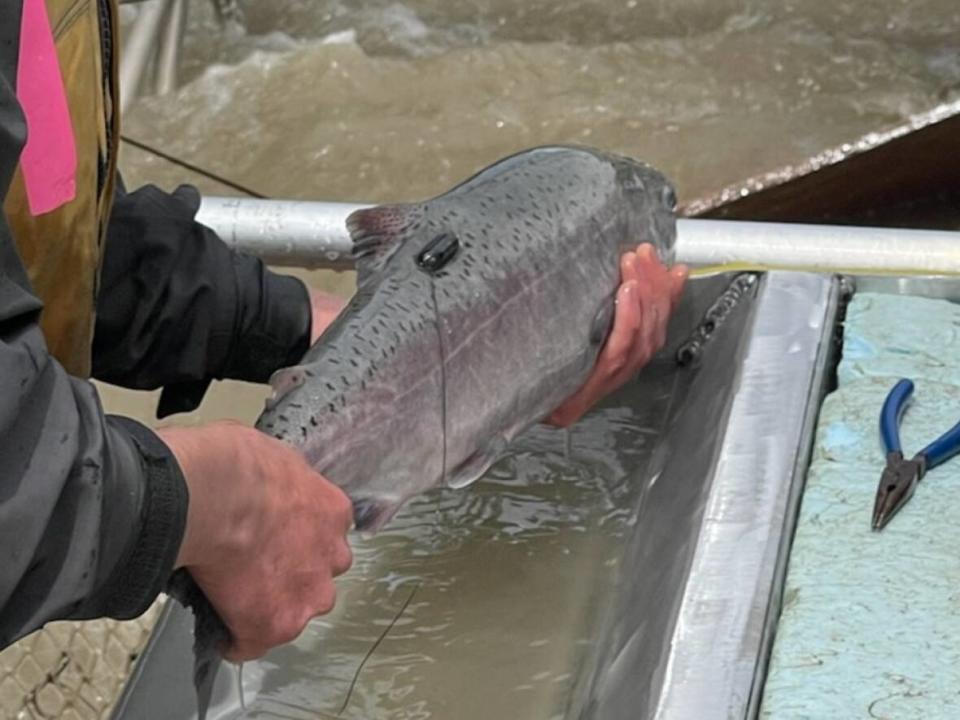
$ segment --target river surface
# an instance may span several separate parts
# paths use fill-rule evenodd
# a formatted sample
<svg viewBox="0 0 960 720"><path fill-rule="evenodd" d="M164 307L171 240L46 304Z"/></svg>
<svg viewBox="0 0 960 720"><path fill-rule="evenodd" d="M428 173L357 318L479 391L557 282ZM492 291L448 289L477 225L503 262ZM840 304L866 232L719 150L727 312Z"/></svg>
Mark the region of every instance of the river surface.
<svg viewBox="0 0 960 720"><path fill-rule="evenodd" d="M420 199L437 193L505 154L534 145L569 141L611 149L651 162L675 180L682 202L891 125L960 95L960 4L953 0L813 0L806 2L707 0L409 0L240 2L241 17L220 28L207 3L193 1L181 67L184 85L173 95L137 99L125 121L125 133L272 197L381 202ZM312 624L299 640L244 671L247 710L230 716L273 718L561 718L581 661L590 654L592 623L618 568L618 544L646 479L637 455L654 433L633 415L639 399L626 394L577 428L568 457L561 433L540 429L528 436L480 482L465 491L442 490L413 501L380 536L354 539L355 567L341 580L336 611ZM171 421L192 424L226 416L252 423L262 405L264 388L225 382L214 387L200 411ZM120 160L128 184L192 182L209 194L230 195L236 192L127 145ZM157 395L102 388L107 409L151 420ZM299 273L310 282L346 296L353 290L353 274Z"/></svg>
<svg viewBox="0 0 960 720"><path fill-rule="evenodd" d="M177 95L143 101L129 115L126 131L270 196L377 202L420 198L438 192L503 155L538 143L579 142L617 150L653 163L677 181L682 201L755 173L776 168L960 96L960 4L950 0L810 0L806 2L709 0L466 0L282 2L240 4L250 33L231 25L223 32L202 12L208 4L194 1L193 32L187 42L184 75L194 79ZM146 163L128 151L136 178L175 182L184 174L160 161Z"/></svg>

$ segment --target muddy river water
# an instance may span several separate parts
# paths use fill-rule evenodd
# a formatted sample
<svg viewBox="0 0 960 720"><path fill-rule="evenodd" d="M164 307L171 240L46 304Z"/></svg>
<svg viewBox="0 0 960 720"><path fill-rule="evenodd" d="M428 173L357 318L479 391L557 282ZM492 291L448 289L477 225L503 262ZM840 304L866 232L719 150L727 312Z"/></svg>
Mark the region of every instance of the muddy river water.
<svg viewBox="0 0 960 720"><path fill-rule="evenodd" d="M751 0L407 0L276 1L239 3L242 18L221 29L206 2L192 2L181 70L184 85L173 95L137 99L125 121L125 133L273 197L360 201L410 200L430 196L509 152L542 143L577 142L613 149L651 162L676 180L681 201L849 140L960 95L960 5L954 0ZM590 650L592 609L618 570L618 540L631 519L626 512L645 481L643 464L630 461L656 431L637 419L626 401L601 410L575 430L568 456L560 433L538 428L476 485L465 491L440 490L415 501L377 538L355 538L356 565L339 583L338 606L331 615L315 621L298 641L244 672L247 709L231 717L453 718L561 717L580 661ZM120 162L128 185L193 183L209 194L230 195L234 191L126 145ZM236 382L216 385L199 412L167 421L191 424L229 416L251 423L261 407L265 389ZM151 421L157 395L102 388L106 408ZM299 273L315 284L347 296L353 289L352 274Z"/></svg>

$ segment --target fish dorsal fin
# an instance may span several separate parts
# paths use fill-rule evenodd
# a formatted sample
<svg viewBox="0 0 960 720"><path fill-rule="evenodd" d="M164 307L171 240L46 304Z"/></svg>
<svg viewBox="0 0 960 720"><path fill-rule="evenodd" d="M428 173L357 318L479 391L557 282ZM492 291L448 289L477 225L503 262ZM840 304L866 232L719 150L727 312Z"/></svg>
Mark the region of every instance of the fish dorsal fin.
<svg viewBox="0 0 960 720"><path fill-rule="evenodd" d="M355 211L348 216L346 223L353 244L352 252L358 274L358 285L362 284L382 269L390 258L417 228L422 215L422 207L415 205L395 204L374 207Z"/></svg>

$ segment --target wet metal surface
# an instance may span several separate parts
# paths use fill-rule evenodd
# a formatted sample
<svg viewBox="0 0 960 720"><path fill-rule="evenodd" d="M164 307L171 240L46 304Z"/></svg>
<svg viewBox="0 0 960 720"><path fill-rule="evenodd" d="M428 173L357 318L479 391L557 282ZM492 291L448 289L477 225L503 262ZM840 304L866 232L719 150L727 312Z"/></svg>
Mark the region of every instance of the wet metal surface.
<svg viewBox="0 0 960 720"><path fill-rule="evenodd" d="M647 500L651 506L628 544L626 566L636 569L616 595L617 629L602 642L608 660L597 669L587 718L623 718L638 717L695 719L745 718L761 680L772 618L778 614L783 557L792 529L794 508L802 485L811 437L833 347L831 339L839 298L837 282L823 276L773 273L764 278L752 319L737 349L725 324L703 358L699 376L688 385L689 395L674 398L683 409L661 439L666 459L659 482ZM733 365L734 378L725 378L716 366ZM690 491L700 494L694 503L682 496ZM723 413L710 410L723 401Z"/></svg>
<svg viewBox="0 0 960 720"><path fill-rule="evenodd" d="M821 338L835 309L835 281L811 275L774 272L763 279L757 297L737 304L710 342L698 367L677 369L675 351L734 276L696 279L673 321L668 348L632 383L574 430L568 457L562 433L540 427L524 436L481 482L466 490L443 490L420 497L373 540L356 540L357 564L341 584L337 610L315 621L297 641L243 668L245 710L239 707L236 673L226 670L218 677L211 717L481 718L496 717L590 718L651 717L728 717L744 710L763 643L766 616L797 459L803 452L809 398L815 398L826 346ZM175 608L143 659L125 700L123 718L190 718L189 623ZM775 386L797 401L790 412L769 392Z"/></svg>

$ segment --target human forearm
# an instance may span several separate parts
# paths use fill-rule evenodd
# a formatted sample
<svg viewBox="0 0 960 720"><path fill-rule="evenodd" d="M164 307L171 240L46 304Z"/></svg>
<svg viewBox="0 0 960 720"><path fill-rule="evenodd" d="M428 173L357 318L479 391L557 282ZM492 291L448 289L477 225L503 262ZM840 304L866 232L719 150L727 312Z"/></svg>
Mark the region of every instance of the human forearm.
<svg viewBox="0 0 960 720"><path fill-rule="evenodd" d="M4 221L0 216L0 647L58 618L107 616L126 619L147 609L168 578L182 537L187 504L186 489L174 458L147 428L126 420L105 417L94 389L89 382L73 378L48 354L36 321L41 303L30 293Z"/></svg>
<svg viewBox="0 0 960 720"><path fill-rule="evenodd" d="M176 565L187 570L229 629L232 641L226 657L236 660L251 659L297 636L311 617L330 611L335 599L334 576L346 571L351 563L351 553L345 537L352 520L352 506L343 492L310 469L299 453L278 440L238 423L220 422L198 428L167 428L159 433L176 457L190 489L191 500L186 531Z"/></svg>
<svg viewBox="0 0 960 720"><path fill-rule="evenodd" d="M38 320L43 305L34 294L4 214L0 210L0 647L56 618L99 616L132 617L147 607L167 578L179 546L186 509L186 490L173 457L145 427L104 416L92 384L70 376L49 354ZM25 141L26 125L14 89L20 4L3 2L0 6L0 205L6 196Z"/></svg>

